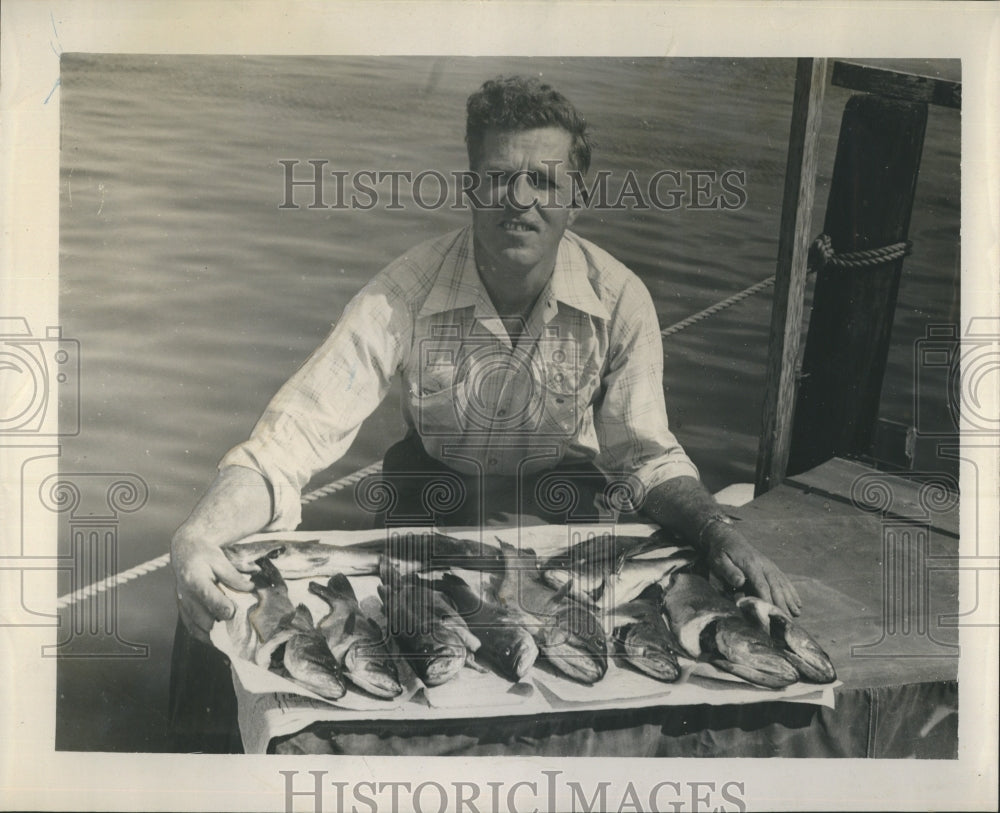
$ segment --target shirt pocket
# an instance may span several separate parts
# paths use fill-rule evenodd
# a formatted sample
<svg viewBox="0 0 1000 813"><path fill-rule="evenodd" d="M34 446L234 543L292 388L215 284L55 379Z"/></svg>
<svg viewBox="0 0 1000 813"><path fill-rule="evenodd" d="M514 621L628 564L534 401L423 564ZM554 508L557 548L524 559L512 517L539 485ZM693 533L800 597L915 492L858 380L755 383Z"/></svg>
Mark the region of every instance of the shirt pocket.
<svg viewBox="0 0 1000 813"><path fill-rule="evenodd" d="M585 412L589 409L595 392L596 378L593 372L593 365L565 354L549 360L545 365L542 385L543 404L540 430L544 434L567 440L576 436Z"/></svg>
<svg viewBox="0 0 1000 813"><path fill-rule="evenodd" d="M459 418L460 401L463 385L455 383L453 375L447 372L437 375L427 375L425 370L419 381L410 387L409 406L414 425L419 435L427 437L454 437L462 434L462 423Z"/></svg>

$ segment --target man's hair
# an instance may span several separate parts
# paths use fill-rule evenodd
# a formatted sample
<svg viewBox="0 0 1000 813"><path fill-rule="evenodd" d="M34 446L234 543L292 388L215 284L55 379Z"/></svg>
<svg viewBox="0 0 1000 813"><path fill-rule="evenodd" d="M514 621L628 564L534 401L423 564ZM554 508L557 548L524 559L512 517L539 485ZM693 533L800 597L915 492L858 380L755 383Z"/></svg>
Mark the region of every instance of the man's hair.
<svg viewBox="0 0 1000 813"><path fill-rule="evenodd" d="M588 172L591 156L591 147L586 129L588 125L565 96L536 78L519 76L505 77L501 76L483 83L481 88L470 96L467 103L466 144L471 168L475 167L480 155L486 131L491 129L509 132L553 126L562 128L571 135L570 160L573 167L583 173Z"/></svg>

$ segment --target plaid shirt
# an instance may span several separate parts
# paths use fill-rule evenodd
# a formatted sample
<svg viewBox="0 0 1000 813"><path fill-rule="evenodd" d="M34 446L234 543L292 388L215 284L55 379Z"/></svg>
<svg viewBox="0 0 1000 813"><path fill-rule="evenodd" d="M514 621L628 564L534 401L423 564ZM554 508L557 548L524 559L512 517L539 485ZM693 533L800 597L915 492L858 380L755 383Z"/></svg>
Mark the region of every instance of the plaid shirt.
<svg viewBox="0 0 1000 813"><path fill-rule="evenodd" d="M300 493L311 477L346 453L361 425L385 397L395 374L403 376L402 414L410 430L419 433L427 453L463 474L508 475L539 472L562 462L592 460L609 478L635 477L646 490L672 477L699 474L669 429L662 388L663 356L657 316L648 290L631 271L598 247L567 230L559 247L554 270L515 342L481 283L474 258L471 226L418 246L386 267L350 303L327 339L276 394L247 441L232 449L219 464L247 466L260 472L274 489L274 513L269 531L296 528L301 518Z"/></svg>

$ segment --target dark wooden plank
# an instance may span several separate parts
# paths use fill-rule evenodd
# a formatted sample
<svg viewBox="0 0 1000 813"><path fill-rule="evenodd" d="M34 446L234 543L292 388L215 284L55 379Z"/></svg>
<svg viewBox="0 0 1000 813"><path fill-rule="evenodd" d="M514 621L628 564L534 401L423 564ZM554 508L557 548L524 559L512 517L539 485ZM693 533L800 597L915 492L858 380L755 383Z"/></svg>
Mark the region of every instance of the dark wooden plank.
<svg viewBox="0 0 1000 813"><path fill-rule="evenodd" d="M959 534L959 512L958 483L949 475L939 472L917 472L891 473L881 472L853 461L835 458L811 470L788 478L786 482L789 486L877 514L881 512L888 518L926 521L938 532L957 539Z"/></svg>
<svg viewBox="0 0 1000 813"><path fill-rule="evenodd" d="M803 314L817 162L819 126L826 81L826 60L804 58L798 60L786 169L777 264L770 330L768 362L755 483L755 491L759 495L779 483L784 476L790 447L792 414L794 406L799 345Z"/></svg>
<svg viewBox="0 0 1000 813"><path fill-rule="evenodd" d="M834 61L831 83L838 86L905 100L933 104L961 110L961 83L949 80L874 67L850 62Z"/></svg>
<svg viewBox="0 0 1000 813"><path fill-rule="evenodd" d="M854 456L867 454L873 439L903 258L868 267L843 269L826 266L818 271L794 417L788 473L800 473L836 455ZM824 229L838 253L880 248L905 240L907 236L927 119L927 105L861 95L850 98L843 115Z"/></svg>
<svg viewBox="0 0 1000 813"><path fill-rule="evenodd" d="M903 470L912 469L913 465L916 440L916 428L909 424L880 417L875 424L871 456L877 465Z"/></svg>

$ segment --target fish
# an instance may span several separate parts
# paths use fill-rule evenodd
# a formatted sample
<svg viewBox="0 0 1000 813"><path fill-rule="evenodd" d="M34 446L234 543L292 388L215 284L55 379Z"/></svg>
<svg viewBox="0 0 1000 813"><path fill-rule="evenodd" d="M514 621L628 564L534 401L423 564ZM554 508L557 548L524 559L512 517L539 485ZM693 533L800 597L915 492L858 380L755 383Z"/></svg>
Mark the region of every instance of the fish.
<svg viewBox="0 0 1000 813"><path fill-rule="evenodd" d="M760 598L748 596L738 599L737 604L746 617L760 624L772 640L796 669L803 680L815 683L830 683L836 680L836 670L829 656L809 633L792 620L788 615L772 604Z"/></svg>
<svg viewBox="0 0 1000 813"><path fill-rule="evenodd" d="M328 647L340 666L344 676L357 687L377 697L391 699L399 696L405 689L400 682L396 664L386 645L388 640L378 621L363 612L352 587L346 576L337 573L324 584L309 582L308 590L323 599L330 606L330 612L318 622L317 628L324 637Z"/></svg>
<svg viewBox="0 0 1000 813"><path fill-rule="evenodd" d="M568 597L571 584L556 592L542 581L535 553L529 549L518 550L500 539L501 549L506 561L506 567L496 591L497 598L501 607L517 615L536 640L540 652L553 667L566 676L589 686L605 677L608 666L607 637L595 607Z"/></svg>
<svg viewBox="0 0 1000 813"><path fill-rule="evenodd" d="M584 603L609 602L626 603L634 599L650 584L658 580L671 570L689 564L691 560L691 551L686 548L679 548L662 531L649 537L622 536L611 533L591 537L545 560L541 566L542 579L550 586L558 590L572 581L571 596ZM649 557L650 551L671 549L670 554L660 557Z"/></svg>
<svg viewBox="0 0 1000 813"><path fill-rule="evenodd" d="M331 652L324 638L313 625L311 614L305 605L298 605L291 623L296 631L285 644L282 662L285 669L294 681L327 699L336 700L346 695L346 688L341 677L340 665Z"/></svg>
<svg viewBox="0 0 1000 813"><path fill-rule="evenodd" d="M539 654L538 647L532 635L522 624L519 615L502 607L489 580L483 578L479 594L462 577L446 571L435 583L435 587L447 596L481 643L478 653L483 655L499 670L502 675L515 682L520 681L531 669Z"/></svg>
<svg viewBox="0 0 1000 813"><path fill-rule="evenodd" d="M382 566L383 583L378 590L386 611L388 629L420 678L428 686L440 685L456 677L465 664L472 661L471 655L481 647L481 641L470 632L465 622L443 595L414 573L403 575L393 569L390 563L386 562Z"/></svg>
<svg viewBox="0 0 1000 813"><path fill-rule="evenodd" d="M381 560L388 559L401 574L456 567L474 570L503 571L504 560L500 549L487 543L461 539L438 533L406 533L391 538L381 537L349 545L332 544L318 537L314 539L288 539L278 534L229 543L223 546L224 553L237 570L248 574L257 570L260 558L269 558L286 577L291 579L329 577L338 573L348 576L378 575Z"/></svg>
<svg viewBox="0 0 1000 813"><path fill-rule="evenodd" d="M280 573L268 559L262 559L258 564L258 570L250 576L257 602L248 610L248 620L258 639L258 646L254 656L255 663L266 668L270 663L275 652L296 631L291 621L296 609L289 597L286 585Z"/></svg>
<svg viewBox="0 0 1000 813"><path fill-rule="evenodd" d="M691 572L676 572L671 574L662 595L663 612L684 653L694 659L704 660L755 685L777 689L798 681L799 673L759 625L749 621L735 602L719 594L704 577Z"/></svg>
<svg viewBox="0 0 1000 813"><path fill-rule="evenodd" d="M260 641L254 659L258 665L279 673L283 671L293 680L323 697L335 700L341 698L346 692L339 665L329 650L323 637L314 626L311 614L305 605L292 606L283 576L271 560L263 556L258 563L258 570L250 576L258 601L248 612L248 621Z"/></svg>
<svg viewBox="0 0 1000 813"><path fill-rule="evenodd" d="M640 596L614 609L614 619L626 619L613 629L613 638L622 651L626 661L635 668L659 680L671 683L679 678L681 671L676 652L680 652L680 645L666 623L661 612L663 588L657 582L646 588Z"/></svg>

